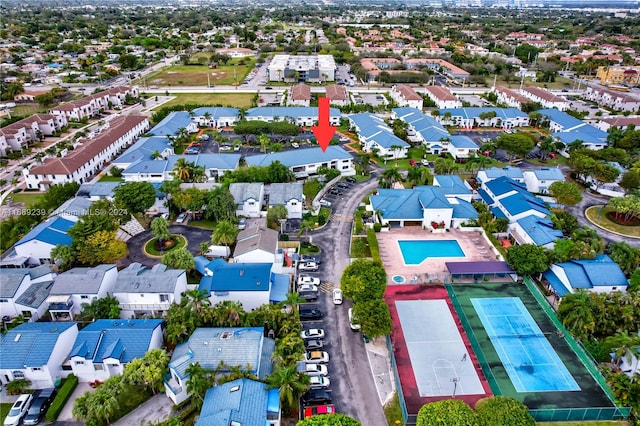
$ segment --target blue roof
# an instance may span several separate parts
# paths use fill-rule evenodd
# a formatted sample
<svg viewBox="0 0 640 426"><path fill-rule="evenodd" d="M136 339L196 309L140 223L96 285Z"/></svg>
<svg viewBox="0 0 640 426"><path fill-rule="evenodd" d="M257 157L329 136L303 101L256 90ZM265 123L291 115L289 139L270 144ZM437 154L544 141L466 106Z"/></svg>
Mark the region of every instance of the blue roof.
<svg viewBox="0 0 640 426"><path fill-rule="evenodd" d="M152 160L152 155L156 152L161 153L167 149L173 149L170 142L169 138L165 136L155 136L151 137L141 138L114 161L116 163L133 163L142 160Z"/></svg>
<svg viewBox="0 0 640 426"><path fill-rule="evenodd" d="M140 173L150 173L159 174L164 173L167 168L167 160L143 160L132 164L123 171L123 174Z"/></svg>
<svg viewBox="0 0 640 426"><path fill-rule="evenodd" d="M179 158L183 158L197 167L200 166L206 169L210 169L233 170L237 168L239 164L241 156L240 154L228 153L223 154L207 154L185 155L172 155L167 158L167 166L169 170L173 169L173 165Z"/></svg>
<svg viewBox="0 0 640 426"><path fill-rule="evenodd" d="M175 111L170 113L159 123L151 129L148 133L157 136L170 136L177 135L179 129L188 127L187 126L192 122L190 114L184 111Z"/></svg>
<svg viewBox="0 0 640 426"><path fill-rule="evenodd" d="M207 113L209 113L211 119L217 119L223 117L237 117L239 114L239 109L235 108L225 107L201 107L193 110L192 112L194 116L203 116Z"/></svg>
<svg viewBox="0 0 640 426"><path fill-rule="evenodd" d="M626 287L628 282L624 274L618 265L607 254L599 254L593 259L586 259L574 260L556 265L563 269L572 287L588 289L599 286L619 286Z"/></svg>
<svg viewBox="0 0 640 426"><path fill-rule="evenodd" d="M450 144L456 148L461 149L479 149L478 145L471 140L468 136L457 135L455 136L450 136Z"/></svg>
<svg viewBox="0 0 640 426"><path fill-rule="evenodd" d="M501 168L495 167L487 169L483 169L488 179L494 179L505 176L514 179L523 179L523 174L520 168L516 167L509 166Z"/></svg>
<svg viewBox="0 0 640 426"><path fill-rule="evenodd" d="M410 124L416 132L420 134L424 141L429 142L439 141L443 138L450 138L450 134L438 121L431 117L424 114L416 108L402 107L404 108L396 108L392 110L398 118Z"/></svg>
<svg viewBox="0 0 640 426"><path fill-rule="evenodd" d="M527 191L525 185L505 176L500 177L490 181L485 184L485 187L489 189L494 196L498 196L514 191L522 193Z"/></svg>
<svg viewBox="0 0 640 426"><path fill-rule="evenodd" d="M487 205L491 205L494 204L494 201L488 193L483 189L478 189L478 193L482 199Z"/></svg>
<svg viewBox="0 0 640 426"><path fill-rule="evenodd" d="M301 149L251 156L245 158L247 165L252 166L268 167L272 162L278 161L282 164L288 167L292 167L316 163L329 162L333 160L341 160L352 159L354 158L340 146L330 145L324 153L320 147L316 147L305 149Z"/></svg>
<svg viewBox="0 0 640 426"><path fill-rule="evenodd" d="M440 117L443 117L448 111L452 117L462 117L466 119L474 118L478 118L482 113L495 112L496 118L505 119L510 119L519 117L522 118L528 118L529 115L516 108L504 108L482 107L466 107L462 108L454 108L440 109Z"/></svg>
<svg viewBox="0 0 640 426"><path fill-rule="evenodd" d="M118 319L99 319L89 324L79 332L68 358L76 356L100 363L107 358L116 358L122 363L128 363L134 359L143 357L150 348L151 340L154 330L161 326L163 320L159 319L122 320Z"/></svg>
<svg viewBox="0 0 640 426"><path fill-rule="evenodd" d="M436 208L454 208L453 204L445 197L444 192L441 188L433 186L419 186L412 189L379 189L377 194L370 197L373 210L380 211L384 219L404 219L421 220L423 217L423 209Z"/></svg>
<svg viewBox="0 0 640 426"><path fill-rule="evenodd" d="M553 224L548 218L543 218L533 215L529 215L516 221L533 241L537 245L542 246L553 242L558 239L563 237L563 234L561 230L554 229Z"/></svg>
<svg viewBox="0 0 640 426"><path fill-rule="evenodd" d="M208 293L213 292L246 291L270 291L271 271L272 264L268 263L228 263L221 259L214 259L205 267L214 275L205 281L206 275L200 283L199 289Z"/></svg>
<svg viewBox="0 0 640 426"><path fill-rule="evenodd" d="M595 127L589 125L585 125L573 130L566 132L556 132L551 135L567 145L577 140L583 141L583 145L607 145L607 133L595 128Z"/></svg>
<svg viewBox="0 0 640 426"><path fill-rule="evenodd" d="M478 213L472 204L462 199L456 198L451 204L452 208L453 206L452 218L459 219L478 219Z"/></svg>
<svg viewBox="0 0 640 426"><path fill-rule="evenodd" d="M507 217L503 211L497 206L495 206L490 208L490 212L497 218L504 218L506 219Z"/></svg>
<svg viewBox="0 0 640 426"><path fill-rule="evenodd" d="M545 215L551 215L551 212L546 207L544 202L540 199L528 193L519 193L497 200L509 213L512 216L525 212L533 210L544 214Z"/></svg>
<svg viewBox="0 0 640 426"><path fill-rule="evenodd" d="M465 186L461 178L457 175L434 175L434 185L437 181L437 187L441 188L442 192L447 195L460 195L464 194L471 195L471 190Z"/></svg>
<svg viewBox="0 0 640 426"><path fill-rule="evenodd" d="M37 225L21 239L15 244L17 246L33 240L36 240L53 245L71 245L72 239L67 233L68 229L74 226L75 222L59 217L58 217L52 220L47 220Z"/></svg>
<svg viewBox="0 0 640 426"><path fill-rule="evenodd" d="M276 415L280 412L279 397L279 389L268 390L267 384L249 379L243 378L212 387L206 392L199 418L194 425L199 426L244 425L261 426L268 425L267 414L271 413ZM276 406L274 397L279 398Z"/></svg>
<svg viewBox="0 0 640 426"><path fill-rule="evenodd" d="M368 113L362 113L349 116L350 120L357 126L359 135L376 144L383 148L388 149L395 145L403 147L407 147L410 145L393 134L393 130L385 123L383 119L375 115Z"/></svg>
<svg viewBox="0 0 640 426"><path fill-rule="evenodd" d="M278 303L286 300L287 293L289 293L290 275L286 274L277 274L273 273L272 278L273 283L272 285L270 294L269 301L273 303Z"/></svg>
<svg viewBox="0 0 640 426"><path fill-rule="evenodd" d="M96 182L94 183L88 183L82 184L76 194L79 197L102 197L113 198L113 190L123 182Z"/></svg>
<svg viewBox="0 0 640 426"><path fill-rule="evenodd" d="M538 180L560 180L560 181L564 180L564 176L562 172L559 168L540 168L542 169L532 170L530 171L536 176Z"/></svg>
<svg viewBox="0 0 640 426"><path fill-rule="evenodd" d="M297 119L301 117L318 117L318 107L256 107L248 110L245 115L246 118L259 118L278 117L282 118L287 117ZM340 117L340 111L335 108L330 108L330 117Z"/></svg>
<svg viewBox="0 0 640 426"><path fill-rule="evenodd" d="M28 322L20 325L4 334L0 334L0 370L22 370L26 367L41 367L47 364L56 345L61 334L71 328L77 328L76 322Z"/></svg>
<svg viewBox="0 0 640 426"><path fill-rule="evenodd" d="M584 124L583 121L564 112L557 109L543 109L536 111L546 117L548 117L552 121L556 123L562 127L565 131L576 127Z"/></svg>
<svg viewBox="0 0 640 426"><path fill-rule="evenodd" d="M559 297L563 297L565 295L570 292L552 270L548 270L543 273L543 275L547 280L556 293Z"/></svg>

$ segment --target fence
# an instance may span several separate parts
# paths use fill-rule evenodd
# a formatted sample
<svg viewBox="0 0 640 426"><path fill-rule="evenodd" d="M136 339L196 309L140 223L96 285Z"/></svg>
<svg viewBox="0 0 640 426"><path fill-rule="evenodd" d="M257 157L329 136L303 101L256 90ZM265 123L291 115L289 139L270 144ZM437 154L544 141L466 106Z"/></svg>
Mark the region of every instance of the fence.
<svg viewBox="0 0 640 426"><path fill-rule="evenodd" d="M397 394L402 414L403 420L403 424L408 425L411 420L411 424L415 424L418 417L414 415L409 417L401 385L394 354L389 334L388 336L387 334L386 339L387 348L390 355L391 363L393 371Z"/></svg>
<svg viewBox="0 0 640 426"><path fill-rule="evenodd" d="M528 410L537 422L558 421L595 421L600 420L604 421L615 420L622 420L628 418L630 412L630 408L611 407L604 407L600 408L570 408L560 409L532 409Z"/></svg>

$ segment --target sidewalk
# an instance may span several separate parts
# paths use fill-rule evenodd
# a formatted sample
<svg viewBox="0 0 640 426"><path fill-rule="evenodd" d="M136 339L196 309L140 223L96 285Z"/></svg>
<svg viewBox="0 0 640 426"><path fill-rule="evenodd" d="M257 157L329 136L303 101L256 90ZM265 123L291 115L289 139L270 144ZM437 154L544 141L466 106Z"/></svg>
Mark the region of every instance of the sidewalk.
<svg viewBox="0 0 640 426"><path fill-rule="evenodd" d="M392 399L395 389L395 379L391 370L391 361L385 341L384 337L379 337L365 344L367 355L373 376L375 380L376 387L380 401L383 406Z"/></svg>

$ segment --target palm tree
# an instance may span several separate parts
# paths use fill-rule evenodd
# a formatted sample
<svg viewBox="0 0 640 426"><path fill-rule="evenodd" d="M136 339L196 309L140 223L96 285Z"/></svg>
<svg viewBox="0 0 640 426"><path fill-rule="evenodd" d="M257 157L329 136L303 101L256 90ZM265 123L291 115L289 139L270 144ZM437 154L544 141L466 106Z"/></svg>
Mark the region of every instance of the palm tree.
<svg viewBox="0 0 640 426"><path fill-rule="evenodd" d="M617 364L624 358L628 363L632 361L633 352L640 353L640 338L636 335L630 335L626 332L619 332L612 336L605 337L604 343L614 351L614 357L613 361Z"/></svg>
<svg viewBox="0 0 640 426"><path fill-rule="evenodd" d="M412 181L416 185L421 185L424 183L423 176L423 169L419 167L411 167L408 171L407 178Z"/></svg>
<svg viewBox="0 0 640 426"><path fill-rule="evenodd" d="M381 188L392 188L395 182L398 182L402 180L402 178L398 170L394 167L384 170L382 175L379 179L379 184Z"/></svg>
<svg viewBox="0 0 640 426"><path fill-rule="evenodd" d="M394 155L393 158L396 159L398 158L398 155L400 151L401 151L403 147L401 145L397 144L394 144L390 146L390 149L393 150Z"/></svg>
<svg viewBox="0 0 640 426"><path fill-rule="evenodd" d="M208 111L206 112L205 112L203 116L205 120L205 123L207 127L211 125L210 120L211 115Z"/></svg>
<svg viewBox="0 0 640 426"><path fill-rule="evenodd" d="M176 160L172 171L177 178L183 181L187 181L190 177L193 169L193 164L185 159L181 157Z"/></svg>
<svg viewBox="0 0 640 426"><path fill-rule="evenodd" d="M193 288L195 289L188 290L184 292L184 295L187 300L186 305L187 307L191 307L198 314L200 314L203 308L212 305L205 291L197 288Z"/></svg>
<svg viewBox="0 0 640 426"><path fill-rule="evenodd" d="M270 143L270 141L269 137L265 134L261 134L258 139L261 149L262 153L266 152L267 149Z"/></svg>
<svg viewBox="0 0 640 426"><path fill-rule="evenodd" d="M563 144L554 141L552 137L547 137L540 142L539 148L541 155L541 159L546 160L549 153L554 152L561 148Z"/></svg>
<svg viewBox="0 0 640 426"><path fill-rule="evenodd" d="M203 182L205 179L206 175L206 171L204 167L205 166L197 166L192 169L191 174L192 172L192 180L195 182Z"/></svg>
<svg viewBox="0 0 640 426"><path fill-rule="evenodd" d="M294 408L300 395L306 391L308 387L309 379L307 375L298 372L295 365L286 366L278 368L271 374L267 377L268 389L280 389L280 397L284 408L287 412Z"/></svg>
<svg viewBox="0 0 640 426"><path fill-rule="evenodd" d="M240 302L227 300L217 304L213 307L214 311L213 315L215 319L217 327L233 327L242 325L242 323L246 315Z"/></svg>
<svg viewBox="0 0 640 426"><path fill-rule="evenodd" d="M570 294L563 297L558 309L558 314L562 321L563 325L570 329L574 336L580 339L586 338L594 332L595 326L595 320L592 305L592 300L589 292L579 289L576 293Z"/></svg>
<svg viewBox="0 0 640 426"><path fill-rule="evenodd" d="M488 168L492 163L492 162L491 158L481 154L482 155L477 155L474 160L476 167L477 165L477 170L484 169Z"/></svg>
<svg viewBox="0 0 640 426"><path fill-rule="evenodd" d="M197 362L190 365L185 371L188 377L186 384L186 391L190 394L195 405L199 407L202 405L206 391L214 385L215 377L213 373L205 369Z"/></svg>
<svg viewBox="0 0 640 426"><path fill-rule="evenodd" d="M212 235L211 240L212 244L222 244L228 246L232 244L235 240L237 235L238 229L232 222L223 220L218 222Z"/></svg>
<svg viewBox="0 0 640 426"><path fill-rule="evenodd" d="M182 143L187 142L189 139L189 133L186 128L179 128L177 131L177 139Z"/></svg>

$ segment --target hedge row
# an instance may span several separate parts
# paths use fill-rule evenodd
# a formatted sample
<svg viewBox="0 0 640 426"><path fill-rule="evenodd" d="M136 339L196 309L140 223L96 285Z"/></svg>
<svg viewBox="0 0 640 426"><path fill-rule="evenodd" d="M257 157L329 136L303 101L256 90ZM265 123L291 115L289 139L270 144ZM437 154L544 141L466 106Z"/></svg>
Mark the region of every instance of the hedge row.
<svg viewBox="0 0 640 426"><path fill-rule="evenodd" d="M374 229L369 228L367 231L367 237L372 258L375 261L382 263L380 255L380 251L378 243Z"/></svg>
<svg viewBox="0 0 640 426"><path fill-rule="evenodd" d="M68 400L78 384L78 379L74 374L70 374L65 380L59 391L46 413L45 417L47 422L52 422L56 420Z"/></svg>

